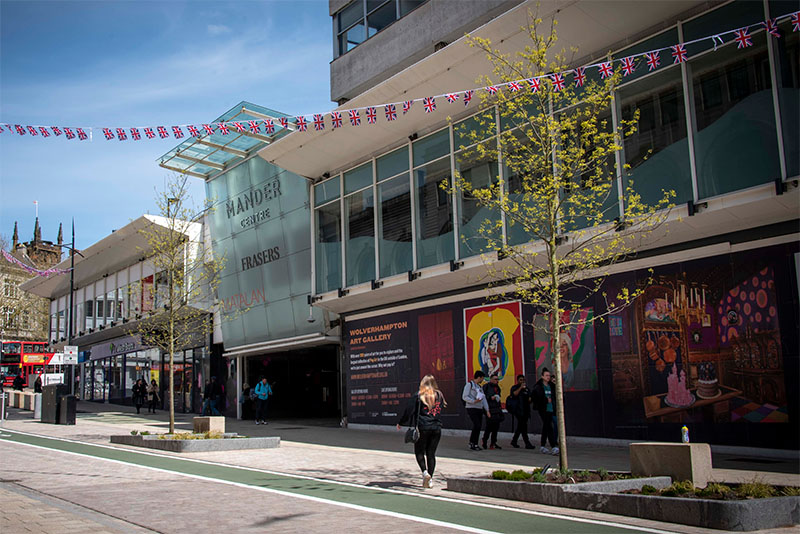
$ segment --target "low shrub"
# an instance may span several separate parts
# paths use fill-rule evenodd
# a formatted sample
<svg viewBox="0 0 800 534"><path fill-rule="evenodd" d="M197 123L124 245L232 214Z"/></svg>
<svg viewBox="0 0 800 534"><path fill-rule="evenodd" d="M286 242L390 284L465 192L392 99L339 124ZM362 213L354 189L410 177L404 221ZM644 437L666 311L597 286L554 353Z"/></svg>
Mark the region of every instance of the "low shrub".
<svg viewBox="0 0 800 534"><path fill-rule="evenodd" d="M534 482L539 483L543 483L547 482L547 480L545 476L540 470L534 472L531 478L531 481Z"/></svg>
<svg viewBox="0 0 800 534"><path fill-rule="evenodd" d="M735 493L741 498L763 498L776 496L777 490L771 485L758 481L752 481L754 482L743 483L738 486Z"/></svg>
<svg viewBox="0 0 800 534"><path fill-rule="evenodd" d="M600 476L601 480L605 481L609 478L609 474L607 470L604 468L599 468L597 471L598 476Z"/></svg>
<svg viewBox="0 0 800 534"><path fill-rule="evenodd" d="M724 496L732 493L732 489L728 486L720 483L711 482L704 488L696 490L696 495L701 497Z"/></svg>
<svg viewBox="0 0 800 534"><path fill-rule="evenodd" d="M647 484L642 486L641 490L641 494L646 495L654 495L659 494L659 490L653 486L651 485L647 485Z"/></svg>
<svg viewBox="0 0 800 534"><path fill-rule="evenodd" d="M502 470L497 470L492 472L491 478L495 480L508 480L510 475L510 473L506 471Z"/></svg>
<svg viewBox="0 0 800 534"><path fill-rule="evenodd" d="M134 436L138 435L138 431L137 430L133 430L129 433L133 436Z"/></svg>
<svg viewBox="0 0 800 534"><path fill-rule="evenodd" d="M800 496L800 487L799 487L788 486L783 488L782 492L781 492L783 496Z"/></svg>
<svg viewBox="0 0 800 534"><path fill-rule="evenodd" d="M665 496L681 496L694 494L695 489L691 481L687 480L682 482L678 481L674 482L668 487L662 490L661 494Z"/></svg>
<svg viewBox="0 0 800 534"><path fill-rule="evenodd" d="M530 480L532 473L522 470L515 470L510 473L509 480L516 481Z"/></svg>

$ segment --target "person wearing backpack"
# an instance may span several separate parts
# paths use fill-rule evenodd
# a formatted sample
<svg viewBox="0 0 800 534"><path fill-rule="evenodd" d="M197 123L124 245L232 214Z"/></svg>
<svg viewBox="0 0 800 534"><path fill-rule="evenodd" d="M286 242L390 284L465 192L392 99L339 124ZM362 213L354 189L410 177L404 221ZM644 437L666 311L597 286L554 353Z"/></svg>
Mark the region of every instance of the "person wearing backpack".
<svg viewBox="0 0 800 534"><path fill-rule="evenodd" d="M511 387L510 393L506 401L507 410L512 414L516 421L516 429L511 441L511 446L515 448L519 448L518 441L519 437L522 437L526 449L532 449L536 448L530 442L527 431L528 421L530 417L531 409L531 394L526 384L526 377L521 374L517 376L517 384Z"/></svg>
<svg viewBox="0 0 800 534"><path fill-rule="evenodd" d="M472 380L468 381L462 392L462 400L466 408L467 414L472 424L472 428L470 436L469 447L472 451L482 450L478 444L483 418L483 413L486 413L487 419L491 419L491 415L485 394L481 387L485 374L480 370L476 370Z"/></svg>
<svg viewBox="0 0 800 534"><path fill-rule="evenodd" d="M502 449L497 443L497 436L500 424L504 420L504 416L501 403L501 389L497 373L493 373L490 377L490 381L482 387L489 407L490 417L487 419L486 428L483 435L482 443L483 449ZM487 448L487 441L491 438L489 446Z"/></svg>
<svg viewBox="0 0 800 534"><path fill-rule="evenodd" d="M257 405L256 410L256 424L268 424L266 421L268 401L269 396L272 394L272 389L266 377L262 377L260 382L256 385L255 389L256 401Z"/></svg>

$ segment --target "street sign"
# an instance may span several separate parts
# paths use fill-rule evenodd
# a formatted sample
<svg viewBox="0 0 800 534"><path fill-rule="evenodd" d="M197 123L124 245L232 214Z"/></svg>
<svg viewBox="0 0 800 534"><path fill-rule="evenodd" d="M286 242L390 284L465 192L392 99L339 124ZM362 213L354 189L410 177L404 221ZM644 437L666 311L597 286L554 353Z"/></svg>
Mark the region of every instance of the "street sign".
<svg viewBox="0 0 800 534"><path fill-rule="evenodd" d="M50 364L53 365L63 365L64 361L64 354L60 352L56 352L51 359Z"/></svg>
<svg viewBox="0 0 800 534"><path fill-rule="evenodd" d="M50 373L43 375L43 385L60 384L64 383L64 373Z"/></svg>
<svg viewBox="0 0 800 534"><path fill-rule="evenodd" d="M78 361L78 346L64 346L63 353L63 363L66 365L77 365Z"/></svg>

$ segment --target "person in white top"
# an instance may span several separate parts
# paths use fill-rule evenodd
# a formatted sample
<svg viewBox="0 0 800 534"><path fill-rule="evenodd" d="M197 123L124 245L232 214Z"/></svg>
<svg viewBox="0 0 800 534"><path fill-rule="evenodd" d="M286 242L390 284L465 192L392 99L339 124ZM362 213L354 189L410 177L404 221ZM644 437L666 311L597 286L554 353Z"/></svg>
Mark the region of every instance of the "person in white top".
<svg viewBox="0 0 800 534"><path fill-rule="evenodd" d="M472 450L482 450L478 443L483 420L483 414L485 411L487 419L491 417L488 404L483 390L481 386L485 376L482 370L476 370L472 380L468 381L463 390L462 395L462 400L464 401L467 413L472 423L472 430L470 436L469 448Z"/></svg>

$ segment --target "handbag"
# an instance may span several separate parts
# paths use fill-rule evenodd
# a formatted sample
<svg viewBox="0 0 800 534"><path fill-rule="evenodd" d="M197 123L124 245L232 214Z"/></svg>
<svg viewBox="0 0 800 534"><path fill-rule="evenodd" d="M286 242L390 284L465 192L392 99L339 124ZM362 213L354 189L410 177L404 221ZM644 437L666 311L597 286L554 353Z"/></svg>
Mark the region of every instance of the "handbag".
<svg viewBox="0 0 800 534"><path fill-rule="evenodd" d="M406 443L415 443L419 438L418 420L420 408L419 404L417 406L417 412L415 421L417 424L417 426L409 426L405 434L404 441ZM418 404L422 401L418 399Z"/></svg>

